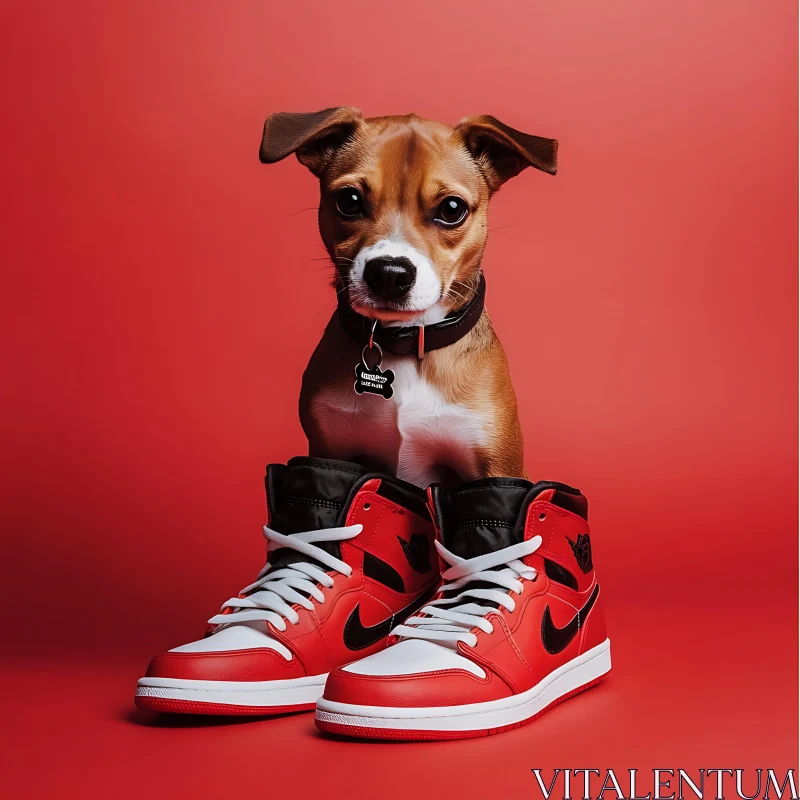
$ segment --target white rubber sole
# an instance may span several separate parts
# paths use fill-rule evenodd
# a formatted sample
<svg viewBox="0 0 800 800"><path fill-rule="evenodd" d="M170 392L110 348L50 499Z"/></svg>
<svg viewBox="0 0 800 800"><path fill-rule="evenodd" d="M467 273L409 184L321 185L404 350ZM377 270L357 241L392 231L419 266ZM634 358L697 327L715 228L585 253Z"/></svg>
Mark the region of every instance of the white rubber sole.
<svg viewBox="0 0 800 800"><path fill-rule="evenodd" d="M143 678L138 681L135 699L137 707L151 710L184 713L225 714L265 714L299 710L311 710L322 694L328 673L288 680L251 682L190 680L163 678Z"/></svg>
<svg viewBox="0 0 800 800"><path fill-rule="evenodd" d="M322 730L361 737L392 738L434 738L437 733L465 736L487 734L511 727L517 727L531 720L550 706L596 683L611 669L610 640L604 642L563 665L526 692L501 700L455 706L429 707L386 707L354 705L329 701L323 697L317 702L315 720ZM409 736L403 737L401 732L407 732Z"/></svg>

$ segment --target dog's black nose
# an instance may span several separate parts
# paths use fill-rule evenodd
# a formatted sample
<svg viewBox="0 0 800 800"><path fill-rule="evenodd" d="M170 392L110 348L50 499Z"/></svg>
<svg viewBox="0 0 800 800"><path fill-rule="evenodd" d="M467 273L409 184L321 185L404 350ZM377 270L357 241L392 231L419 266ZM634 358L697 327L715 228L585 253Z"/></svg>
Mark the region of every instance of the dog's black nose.
<svg viewBox="0 0 800 800"><path fill-rule="evenodd" d="M416 275L416 269L412 262L406 257L375 257L366 262L363 276L366 283L376 296L386 300L399 300L407 294L413 285Z"/></svg>

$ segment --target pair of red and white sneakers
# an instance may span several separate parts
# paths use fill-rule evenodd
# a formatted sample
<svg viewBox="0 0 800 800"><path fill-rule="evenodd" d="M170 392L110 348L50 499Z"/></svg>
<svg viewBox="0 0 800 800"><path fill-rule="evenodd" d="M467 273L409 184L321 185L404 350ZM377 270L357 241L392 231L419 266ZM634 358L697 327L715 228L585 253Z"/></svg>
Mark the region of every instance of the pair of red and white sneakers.
<svg viewBox="0 0 800 800"><path fill-rule="evenodd" d="M447 489L433 485L427 493L407 483L346 462L299 457L284 465L269 465L266 478L269 524L264 528L269 560L256 581L223 605L221 613L211 618L204 638L155 656L137 687L136 706L155 711L210 714L257 715L316 709L316 725L324 731L362 738L447 739L486 735L524 725L550 706L598 682L610 669L610 650L592 558L586 498L564 484L494 477Z"/></svg>

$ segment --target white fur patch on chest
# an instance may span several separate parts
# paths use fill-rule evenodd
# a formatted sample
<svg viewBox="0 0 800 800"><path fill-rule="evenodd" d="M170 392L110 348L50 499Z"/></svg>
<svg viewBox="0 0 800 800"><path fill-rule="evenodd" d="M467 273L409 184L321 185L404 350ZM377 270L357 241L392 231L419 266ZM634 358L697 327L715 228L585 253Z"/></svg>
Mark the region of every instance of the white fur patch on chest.
<svg viewBox="0 0 800 800"><path fill-rule="evenodd" d="M387 356L383 359L382 370L391 369L395 375L393 397L388 400L376 395L357 395L352 387L332 389L322 388L312 402L312 413L323 430L325 442L345 459L367 454L390 463L397 463L397 477L424 487L439 479L439 467L448 467L466 478L478 474L476 450L487 446L486 420L473 410L448 402L437 388L426 381L418 372L414 358Z"/></svg>

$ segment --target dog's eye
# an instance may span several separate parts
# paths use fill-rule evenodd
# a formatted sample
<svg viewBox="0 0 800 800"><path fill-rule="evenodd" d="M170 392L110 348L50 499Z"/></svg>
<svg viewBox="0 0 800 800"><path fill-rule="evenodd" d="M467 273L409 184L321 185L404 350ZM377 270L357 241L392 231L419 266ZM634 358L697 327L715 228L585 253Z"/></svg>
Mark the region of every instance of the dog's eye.
<svg viewBox="0 0 800 800"><path fill-rule="evenodd" d="M455 196L449 196L440 203L435 214L434 221L442 227L451 228L458 226L463 222L467 215L467 206L464 200Z"/></svg>
<svg viewBox="0 0 800 800"><path fill-rule="evenodd" d="M363 215L364 211L364 205L362 197L359 191L352 187L346 187L338 192L336 200L337 209L342 216L346 218L351 218Z"/></svg>

